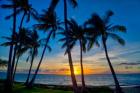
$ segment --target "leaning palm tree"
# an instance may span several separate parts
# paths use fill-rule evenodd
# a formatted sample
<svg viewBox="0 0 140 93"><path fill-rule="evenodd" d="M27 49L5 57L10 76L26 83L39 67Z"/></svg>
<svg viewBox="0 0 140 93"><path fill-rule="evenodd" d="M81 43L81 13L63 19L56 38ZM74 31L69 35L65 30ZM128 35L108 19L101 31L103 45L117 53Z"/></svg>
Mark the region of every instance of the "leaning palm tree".
<svg viewBox="0 0 140 93"><path fill-rule="evenodd" d="M74 93L78 93L78 88L75 75L74 73L74 69L73 66L71 53L70 49L70 45L68 41L69 41L68 38L68 37L66 34L66 38L67 42L66 40L68 51L68 56L70 69L71 73L71 77L73 86ZM68 18L67 13L67 0L62 1L64 2L64 16L65 30L67 34L68 30L68 26L67 19L68 19L67 16ZM77 5L77 0L69 0L74 7L78 6Z"/></svg>
<svg viewBox="0 0 140 93"><path fill-rule="evenodd" d="M34 60L34 59L37 55L38 53L38 49L40 46L40 40L38 40L39 38L37 31L36 30L32 32L30 38L30 43L27 45L30 47L30 51L29 52L31 56L31 60L30 64L29 73L27 77L27 79L25 83L25 84L28 88L28 85L30 77L33 64Z"/></svg>
<svg viewBox="0 0 140 93"><path fill-rule="evenodd" d="M58 19L57 21L56 13L52 11L49 11L43 10L44 13L43 14L39 16L39 21L40 23L39 24L35 24L34 27L37 29L45 31L43 32L48 32L48 35L45 40L45 45L43 49L43 51L41 57L41 58L38 65L34 75L33 76L33 77L30 82L30 84L29 82L30 86L33 86L34 82L36 78L36 76L39 70L41 64L43 60L43 58L45 54L46 49L50 49L48 45L48 43L52 36L54 39L56 34L57 29L61 28L59 26L60 23Z"/></svg>
<svg viewBox="0 0 140 93"><path fill-rule="evenodd" d="M38 12L37 14L37 12L32 6L29 2L29 0L14 0L16 1L16 5L17 9L15 13L17 15L21 14L22 13L24 14L22 15L20 24L19 29L23 28L22 27L23 22L26 16L26 19L27 17L26 21L29 22L31 17L35 19L37 19ZM3 5L0 7L8 9L10 8L13 8L15 6L11 5ZM9 18L13 17L14 13L11 14L5 17L5 19L11 19Z"/></svg>
<svg viewBox="0 0 140 93"><path fill-rule="evenodd" d="M30 49L29 45L30 37L30 30L26 28L21 28L18 33L17 43L17 47L16 45L17 49L15 55L17 59L16 60L15 67L14 65L13 78L13 82L14 80L14 79L17 67L19 60L20 57Z"/></svg>
<svg viewBox="0 0 140 93"><path fill-rule="evenodd" d="M22 17L20 25L20 28L22 28L22 24L25 17L27 14L27 21L31 20L30 19L30 15L31 16L35 17L37 14L37 13L31 6L28 2L28 0L7 0L11 2L11 4L5 4L1 5L2 8L9 9L13 9L13 13L5 18L8 19L12 17L13 17L14 21L13 19L13 34L12 32L13 36L16 31L16 16L22 12L23 10L24 12L23 17ZM12 76L14 68L15 62L15 58L16 50L17 46L15 46L14 55L13 56L13 61L12 58L13 47L14 47L13 45L11 45L9 53L9 58L7 75L7 79L8 83L7 84L9 83L10 84L6 86L10 86L13 84L10 85L11 79L12 81Z"/></svg>
<svg viewBox="0 0 140 93"><path fill-rule="evenodd" d="M74 72L74 70L72 60L71 53L69 47L68 40L67 40L68 54L69 63L71 74L72 81L74 93L77 93L78 92L78 88L75 75ZM67 1L72 2L70 3L74 6L72 7L76 7L77 5L77 0L63 0L64 4L64 21L65 25L64 25L65 27L65 31L68 31L68 28L67 23L68 25L67 21L68 17L67 19ZM55 11L54 10L56 6L60 0L53 0L50 6L52 6L51 11Z"/></svg>
<svg viewBox="0 0 140 93"><path fill-rule="evenodd" d="M82 87L82 93L84 93L85 89L85 83L84 76L83 61L83 52L87 51L86 50L86 44L87 40L85 36L85 32L83 27L77 24L77 23L74 19L70 19L72 20L68 21L68 33L67 33L69 41L70 47L70 49L71 51L76 44L76 42L79 42L80 48L80 58L81 72ZM60 39L59 41L60 41L64 42L62 48L67 47L66 39L66 33L64 32L60 33L65 36L65 37ZM66 52L67 54L67 51Z"/></svg>
<svg viewBox="0 0 140 93"><path fill-rule="evenodd" d="M19 63L19 58L23 56L22 55L26 53L29 49L29 47L27 46L22 46L22 48L18 48L16 54L16 62L14 67L13 78L13 82L15 80L15 76L17 71L17 67Z"/></svg>
<svg viewBox="0 0 140 93"><path fill-rule="evenodd" d="M109 21L110 17L114 14L113 13L112 11L108 11L106 15L103 19L98 15L97 14L93 14L92 17L84 24L91 26L89 27L93 28L93 31L90 31L91 35L92 35L97 38L99 37L97 36L101 36L103 45L104 47L104 49L106 57L107 60L112 74L115 82L116 88L116 93L123 93L119 84L119 82L116 75L112 65L109 57L108 54L106 42L108 38L109 37L110 37L117 41L119 44L124 45L125 43L123 39L119 36L116 34L114 33L118 31L119 32L126 32L126 28L124 26L118 25L113 25L109 23Z"/></svg>
<svg viewBox="0 0 140 93"><path fill-rule="evenodd" d="M5 86L5 92L8 93L12 91L12 76L11 72L12 62L12 58L13 54L12 56L13 50L13 46L14 48L13 43L10 47L9 54L8 65L7 69L8 67L7 72L7 76ZM9 3L10 1L11 5L7 5L5 6L9 6L10 10L12 6L13 8L12 7L13 10L13 14L14 12L13 19L13 26L12 37L12 41L11 42L15 41L14 40L14 35L16 32L16 11L17 7L16 4L16 0L10 0ZM5 7L0 6L3 8Z"/></svg>
<svg viewBox="0 0 140 93"><path fill-rule="evenodd" d="M20 30L17 34L16 32L14 36L14 40L15 41L11 42L12 40L12 35L11 37L7 37L3 36L2 38L6 39L6 42L2 43L1 46L9 46L13 45L17 47L17 50L15 54L14 54L17 58L16 64L14 68L13 75L13 81L14 79L14 78L16 70L18 64L19 58L20 57L29 49L29 45L28 47L27 44L28 46L27 41L29 41L29 30L25 28L24 28L20 29ZM18 47L20 46L16 46L20 43L22 43L22 46Z"/></svg>
<svg viewBox="0 0 140 93"><path fill-rule="evenodd" d="M22 25L25 18L26 16L27 18L27 22L31 21L30 20L31 15L34 19L37 19L37 15L39 14L37 12L34 8L33 9L31 4L29 4L29 0L16 0L16 8L17 6L16 15L17 15L21 14L23 11L23 16L22 16L19 28L19 30L22 29ZM14 70L15 60L16 56L14 55L16 55L17 47L21 47L22 46L21 42L19 45L15 45L14 54L13 55L12 68L12 72ZM12 8L15 6L7 5L2 5L2 8ZM15 14L13 13L8 16L6 16L6 19L9 19ZM19 59L18 57L17 59Z"/></svg>

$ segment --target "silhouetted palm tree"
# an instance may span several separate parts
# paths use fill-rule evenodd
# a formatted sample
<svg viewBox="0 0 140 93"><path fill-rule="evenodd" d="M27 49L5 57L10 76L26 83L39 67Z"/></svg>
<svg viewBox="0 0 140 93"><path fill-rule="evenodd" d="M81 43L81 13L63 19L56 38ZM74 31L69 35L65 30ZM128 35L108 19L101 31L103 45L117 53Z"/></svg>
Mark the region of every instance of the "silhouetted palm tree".
<svg viewBox="0 0 140 93"><path fill-rule="evenodd" d="M68 55L70 68L72 81L74 92L77 93L78 91L78 89L75 75L74 74L74 70L72 60L71 54L68 48ZM65 29L67 32L67 0L65 0L63 1L64 3L64 17ZM48 12L52 11L50 12L53 12L56 6L60 0L52 0L51 4L49 8L50 11ZM68 0L69 1L70 1L74 8L75 7L77 6L77 0ZM68 46L69 46L69 45L68 44Z"/></svg>
<svg viewBox="0 0 140 93"><path fill-rule="evenodd" d="M20 44L18 43L22 43L22 46L18 47L20 46L16 46L17 48L17 50L15 54L17 55L15 55L17 58L16 65L15 65L13 73L13 81L14 79L14 78L17 66L19 58L20 57L24 54L22 53L25 53L29 48L29 42L30 44L29 39L30 41L29 37L29 33L30 33L28 29L24 28L20 29L20 30L17 34L16 32L14 36L14 40L15 41L11 42L12 40L12 36L10 37L1 37L3 38L7 40L7 41L0 45L4 46L8 46L15 45L13 46ZM28 44L27 42L28 40Z"/></svg>
<svg viewBox="0 0 140 93"><path fill-rule="evenodd" d="M21 20L20 28L21 30L22 24L25 16L26 14L28 18L27 19L28 22L30 20L30 16L31 16L35 17L37 14L37 13L31 6L30 4L29 6L28 0L8 0L13 4L4 4L0 7L8 9L13 9L13 14L10 15L5 18L8 19L13 16L13 20L14 18L13 23L13 34L12 32L13 36L16 31L16 18L17 14L21 13L23 10L24 12L23 16ZM8 83L7 84L9 83L9 85L6 86L12 86L12 85L11 79L12 81L12 77L14 69L15 62L15 58L17 47L17 45L16 45L14 50L13 61L12 58L13 45L11 45L9 53L9 57L8 68L7 79ZM11 82L11 84L10 83Z"/></svg>
<svg viewBox="0 0 140 93"><path fill-rule="evenodd" d="M33 77L30 82L29 84L31 88L32 87L36 78L36 76L38 72L44 56L46 49L50 49L48 45L49 39L50 41L51 35L54 39L56 34L57 29L61 28L59 27L59 23L60 24L58 20L57 21L56 13L52 11L49 11L43 10L44 13L41 15L40 14L39 21L40 23L39 24L35 24L34 27L37 29L45 31L43 32L48 32L48 35L46 39L45 40L45 45L43 49L43 51L41 57L41 58L38 65L34 75L33 76Z"/></svg>
<svg viewBox="0 0 140 93"><path fill-rule="evenodd" d="M16 52L15 55L17 58L14 68L13 77L13 81L15 76L15 75L18 63L19 59L23 54L24 53L30 48L29 45L30 41L29 43L30 37L29 38L30 32L31 31L27 29L27 28L20 28L18 34L18 36L17 41L18 39L17 43L17 47L16 45L17 49L15 52Z"/></svg>
<svg viewBox="0 0 140 93"><path fill-rule="evenodd" d="M18 15L22 13L23 11L23 16L22 16L19 28L19 31L22 27L22 25L25 17L27 16L27 22L29 22L31 16L36 19L37 19L37 15L38 15L37 11L33 8L32 7L30 3L29 5L29 0L16 0L16 7L17 5L16 15ZM13 71L15 63L15 60L16 56L15 58L17 47L18 47L22 46L21 42L20 44L15 46L13 57L12 66L12 71ZM10 5L2 5L3 8L14 8ZM14 14L14 13L6 17L6 19L10 19Z"/></svg>
<svg viewBox="0 0 140 93"><path fill-rule="evenodd" d="M124 45L125 43L123 39L119 36L116 34L114 33L118 31L121 32L126 32L126 28L124 26L118 25L113 25L109 23L109 21L110 17L114 14L113 13L112 11L108 11L106 15L103 19L98 15L97 14L93 14L92 17L84 24L88 24L88 25L93 27L93 31L91 33L95 34L93 35L95 38L95 35L97 39L98 36L101 36L103 45L104 47L104 49L106 57L107 60L112 74L115 82L116 88L116 93L122 93L122 91L117 78L114 70L110 60L108 54L106 43L108 37L110 37L118 42L119 44Z"/></svg>
<svg viewBox="0 0 140 93"><path fill-rule="evenodd" d="M15 13L17 15L21 14L22 13L23 13L23 17L22 15L21 20L19 28L21 29L22 27L23 22L25 17L27 17L26 21L29 22L30 21L30 17L35 18L33 19L37 19L37 15L38 15L37 11L33 8L31 4L29 4L29 0L14 0L16 1L16 5L17 9ZM6 8L9 9L15 7L12 5L2 5L2 8ZM9 18L13 17L14 13L11 14L5 17L5 19L11 19Z"/></svg>
<svg viewBox="0 0 140 93"><path fill-rule="evenodd" d="M67 41L69 41L68 38L65 40L67 40L66 43L67 43L68 51L68 57L70 69L72 82L73 86L74 93L78 93L78 88L75 75L74 72L73 64L72 59L70 48L69 42ZM68 27L67 24L68 26L67 19L68 19L67 16L67 2L68 0L63 0L64 2L64 17L65 29L67 35L68 28ZM73 6L76 7L77 5L77 0L69 0ZM69 36L66 35L67 38Z"/></svg>
<svg viewBox="0 0 140 93"><path fill-rule="evenodd" d="M12 64L12 57L13 49L13 45L10 46L9 55L8 63L7 76L5 86L5 92L8 93L12 91L12 72L11 74L12 70L11 72ZM14 16L13 14L13 26L12 37L12 41L11 42L15 41L14 40L14 35L16 32L16 8L17 10L16 4L16 0L12 0L8 1L11 2L11 5L5 5L6 6L10 6L8 7L13 9ZM6 8L2 6L4 6L4 5L0 6L3 8Z"/></svg>
<svg viewBox="0 0 140 93"><path fill-rule="evenodd" d="M28 46L24 46L23 44L22 48L18 48L16 54L16 62L14 67L13 78L13 82L15 80L15 76L17 69L18 64L19 62L19 58L29 50L29 47Z"/></svg>
<svg viewBox="0 0 140 93"><path fill-rule="evenodd" d="M30 44L29 42L30 49L29 54L30 52L31 60L29 72L27 79L25 83L25 84L28 88L28 85L29 81L32 68L35 56L37 56L38 52L38 48L40 47L40 42L38 34L36 30L35 30L31 33L30 38Z"/></svg>
<svg viewBox="0 0 140 93"><path fill-rule="evenodd" d="M84 92L85 90L85 83L84 76L83 61L83 50L85 53L86 49L86 43L87 41L85 37L85 32L83 27L77 24L77 23L74 19L70 19L72 20L68 21L68 33L67 34L64 32L60 33L66 37L60 39L59 41L65 42L64 43L62 47L62 48L67 47L66 35L68 35L68 38L70 46L70 50L73 49L73 48L76 44L76 42L79 42L80 48L80 58L81 72L82 87L82 93L86 93ZM67 50L66 48L66 52L67 54Z"/></svg>

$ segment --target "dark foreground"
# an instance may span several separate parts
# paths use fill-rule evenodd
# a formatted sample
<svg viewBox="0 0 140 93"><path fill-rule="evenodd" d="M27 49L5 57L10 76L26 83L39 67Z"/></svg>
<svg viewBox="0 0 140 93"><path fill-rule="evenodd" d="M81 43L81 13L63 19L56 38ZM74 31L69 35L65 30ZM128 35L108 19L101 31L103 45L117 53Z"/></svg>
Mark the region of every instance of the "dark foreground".
<svg viewBox="0 0 140 93"><path fill-rule="evenodd" d="M37 84L31 89L26 88L23 83L15 83L13 89L13 93L74 93L72 91L72 87L70 86L60 86L52 85L46 86L48 85L43 85ZM110 88L106 87L88 87L88 92L91 93L112 93L112 90ZM3 92L4 86L3 85L3 81L0 81L0 93L5 93Z"/></svg>

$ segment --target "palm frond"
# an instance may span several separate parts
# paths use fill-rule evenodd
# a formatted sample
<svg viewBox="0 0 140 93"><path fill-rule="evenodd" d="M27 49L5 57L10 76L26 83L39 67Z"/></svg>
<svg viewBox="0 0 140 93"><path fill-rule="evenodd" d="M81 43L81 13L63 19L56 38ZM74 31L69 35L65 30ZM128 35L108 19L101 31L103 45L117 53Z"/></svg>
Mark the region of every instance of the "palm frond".
<svg viewBox="0 0 140 93"><path fill-rule="evenodd" d="M60 42L66 41L66 37L64 38L62 38L57 41L61 41Z"/></svg>
<svg viewBox="0 0 140 93"><path fill-rule="evenodd" d="M18 50L16 54L17 58L19 56L20 57L21 56L26 52L28 52L26 51L30 48L28 47L24 47L22 48L18 48Z"/></svg>
<svg viewBox="0 0 140 93"><path fill-rule="evenodd" d="M125 45L125 41L119 36L117 34L111 33L107 33L107 35L118 42L119 44L124 45Z"/></svg>
<svg viewBox="0 0 140 93"><path fill-rule="evenodd" d="M10 37L2 36L2 38L10 41L11 40L13 39Z"/></svg>
<svg viewBox="0 0 140 93"><path fill-rule="evenodd" d="M0 44L0 46L10 46L15 44L15 42L7 42Z"/></svg>
<svg viewBox="0 0 140 93"><path fill-rule="evenodd" d="M14 7L14 5L10 5L4 4L0 6L0 8L10 9Z"/></svg>
<svg viewBox="0 0 140 93"><path fill-rule="evenodd" d="M74 9L78 4L77 5L77 0L69 0L69 2L73 5Z"/></svg>
<svg viewBox="0 0 140 93"><path fill-rule="evenodd" d="M17 15L23 11L20 9L19 8L16 12L9 15L4 18L7 20L13 17L15 13Z"/></svg>
<svg viewBox="0 0 140 93"><path fill-rule="evenodd" d="M103 19L105 24L108 24L109 21L111 16L114 14L113 11L109 10L110 11L107 11L105 16L104 19Z"/></svg>
<svg viewBox="0 0 140 93"><path fill-rule="evenodd" d="M52 48L48 45L47 44L47 48L50 53L52 50Z"/></svg>
<svg viewBox="0 0 140 93"><path fill-rule="evenodd" d="M124 26L118 25L114 25L116 26L113 26L107 30L113 32L115 31L124 32L126 32L126 27Z"/></svg>

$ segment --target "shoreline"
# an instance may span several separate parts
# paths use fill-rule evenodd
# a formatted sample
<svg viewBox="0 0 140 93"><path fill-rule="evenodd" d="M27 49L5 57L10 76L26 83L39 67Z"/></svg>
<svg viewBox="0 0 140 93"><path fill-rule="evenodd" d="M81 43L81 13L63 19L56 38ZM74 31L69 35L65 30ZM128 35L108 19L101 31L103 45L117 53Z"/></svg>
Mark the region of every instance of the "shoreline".
<svg viewBox="0 0 140 93"><path fill-rule="evenodd" d="M73 85L63 85L59 84L61 85L55 84L47 84L39 83L35 83L35 85L49 86L70 86L71 87ZM100 85L102 86L97 85L93 86L95 85L85 85L88 87L115 87L115 85ZM140 85L119 85L124 88L125 87L140 87ZM19 81L14 81L17 83L23 83L25 82ZM79 84L78 86L80 87L82 85Z"/></svg>
<svg viewBox="0 0 140 93"><path fill-rule="evenodd" d="M49 88L54 87L71 87L72 89L72 85L59 85L51 84L47 84L35 83L34 85L38 87L51 87ZM112 89L116 88L115 87L115 85L108 85L100 86L86 85L87 88L93 88L104 87L108 87ZM140 88L140 85L121 85L121 88ZM25 82L15 81L15 83L20 83L20 84ZM78 85L78 87L81 87L81 85Z"/></svg>
<svg viewBox="0 0 140 93"><path fill-rule="evenodd" d="M36 91L37 89L37 91L41 91L42 89L48 91L46 90L57 91L66 91L64 93L66 92L67 93L67 91L73 91L73 89L72 85L59 85L45 84L39 84L35 83L34 86L34 87L32 91ZM104 93L113 93L110 91L115 91L115 86L93 86L89 85L85 87L92 93L92 90L93 91L98 92L96 91L101 91L98 93L102 92L100 93L103 93L103 91L109 91ZM126 93L139 93L140 89L140 85L132 85L128 86L124 85L122 86L121 87L123 92ZM25 88L24 83L25 82L21 82L15 81L14 87L15 85L14 89L18 90L19 88L21 91L25 89L27 90L25 91L29 91L31 90L29 90ZM79 89L81 89L81 86L79 86ZM4 82L4 80L1 81ZM35 88L36 90L34 90Z"/></svg>

